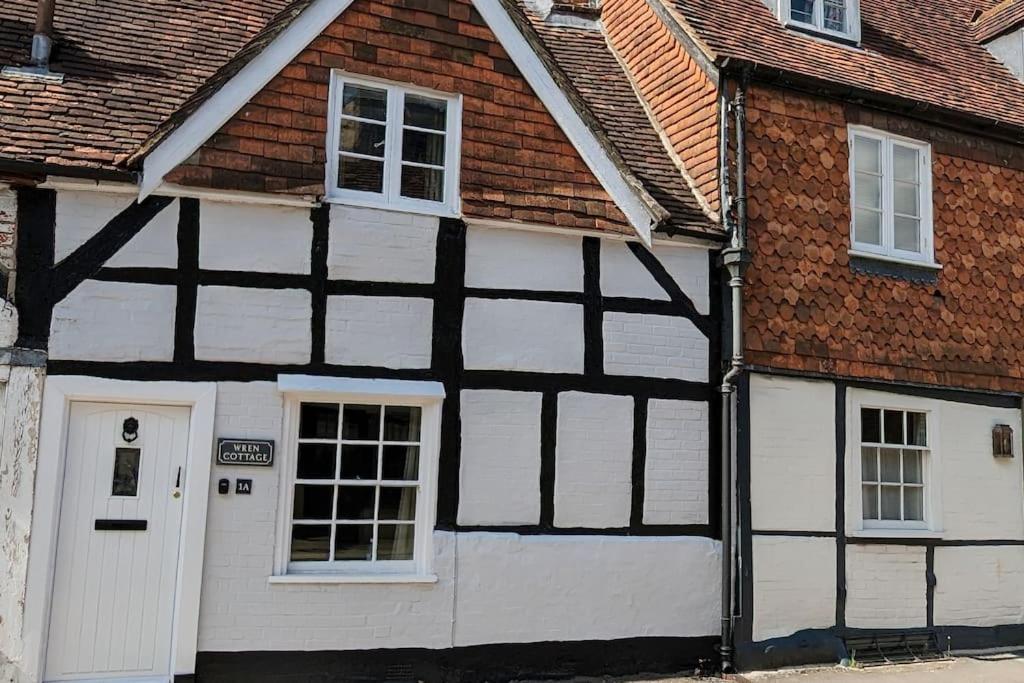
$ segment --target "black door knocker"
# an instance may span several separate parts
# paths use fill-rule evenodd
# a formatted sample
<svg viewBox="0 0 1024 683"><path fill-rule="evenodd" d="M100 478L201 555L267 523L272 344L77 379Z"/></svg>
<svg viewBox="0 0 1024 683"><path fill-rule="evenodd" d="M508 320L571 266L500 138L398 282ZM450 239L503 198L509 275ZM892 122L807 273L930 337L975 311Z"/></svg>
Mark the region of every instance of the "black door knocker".
<svg viewBox="0 0 1024 683"><path fill-rule="evenodd" d="M122 436L123 440L128 443L134 442L138 437L139 422L135 417L130 417L124 420Z"/></svg>

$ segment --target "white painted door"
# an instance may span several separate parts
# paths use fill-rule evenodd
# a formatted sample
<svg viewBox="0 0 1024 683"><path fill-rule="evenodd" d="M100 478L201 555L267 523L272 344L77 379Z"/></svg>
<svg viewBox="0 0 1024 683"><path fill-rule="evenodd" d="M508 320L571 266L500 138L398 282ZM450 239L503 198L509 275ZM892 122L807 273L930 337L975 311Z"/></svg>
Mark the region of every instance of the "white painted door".
<svg viewBox="0 0 1024 683"><path fill-rule="evenodd" d="M71 404L44 680L168 680L171 676L171 647L181 521L190 408L88 403Z"/></svg>

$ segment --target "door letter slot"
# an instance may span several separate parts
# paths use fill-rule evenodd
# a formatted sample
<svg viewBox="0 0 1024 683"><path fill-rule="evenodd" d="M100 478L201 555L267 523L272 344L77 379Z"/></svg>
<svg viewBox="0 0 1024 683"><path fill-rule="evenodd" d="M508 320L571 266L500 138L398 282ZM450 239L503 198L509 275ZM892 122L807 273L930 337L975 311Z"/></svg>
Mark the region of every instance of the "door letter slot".
<svg viewBox="0 0 1024 683"><path fill-rule="evenodd" d="M98 531L146 531L148 523L147 520L124 520L96 519L94 529Z"/></svg>

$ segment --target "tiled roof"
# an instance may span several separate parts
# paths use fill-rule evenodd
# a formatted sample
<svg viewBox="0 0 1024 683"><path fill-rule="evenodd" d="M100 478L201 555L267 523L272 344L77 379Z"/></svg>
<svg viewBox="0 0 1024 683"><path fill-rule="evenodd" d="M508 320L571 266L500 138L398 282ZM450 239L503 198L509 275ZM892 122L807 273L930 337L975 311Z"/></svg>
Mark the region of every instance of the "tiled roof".
<svg viewBox="0 0 1024 683"><path fill-rule="evenodd" d="M986 42L1014 29L1024 23L1024 0L1003 0L991 8L981 13L974 21L974 30L977 39L982 42Z"/></svg>
<svg viewBox="0 0 1024 683"><path fill-rule="evenodd" d="M980 44L971 23L974 13L994 8L994 0L861 0L862 44L857 48L785 28L761 0L652 0L665 2L718 61L728 58L809 79L835 89L844 89L894 98L919 107L958 112L988 122L1012 127L1018 136L1024 126L1024 85Z"/></svg>

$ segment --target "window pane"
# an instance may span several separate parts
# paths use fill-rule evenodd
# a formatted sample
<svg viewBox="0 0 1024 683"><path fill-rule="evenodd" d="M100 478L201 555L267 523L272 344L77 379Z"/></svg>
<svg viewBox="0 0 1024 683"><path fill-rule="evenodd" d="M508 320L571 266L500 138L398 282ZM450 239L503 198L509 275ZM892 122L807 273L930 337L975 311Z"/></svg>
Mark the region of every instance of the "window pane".
<svg viewBox="0 0 1024 683"><path fill-rule="evenodd" d="M862 486L863 495L862 496L862 518L868 520L876 520L879 518L878 511L878 487L873 485Z"/></svg>
<svg viewBox="0 0 1024 683"><path fill-rule="evenodd" d="M871 482L878 481L878 449L873 447L864 447L862 450L862 481L867 482Z"/></svg>
<svg viewBox="0 0 1024 683"><path fill-rule="evenodd" d="M894 245L896 249L914 252L920 252L921 247L920 242L920 220L915 218L908 218L897 216L894 223Z"/></svg>
<svg viewBox="0 0 1024 683"><path fill-rule="evenodd" d="M902 411L885 410L884 413L884 442L888 444L903 444L903 415Z"/></svg>
<svg viewBox="0 0 1024 683"><path fill-rule="evenodd" d="M919 150L895 144L893 146L893 175L895 180L902 181L918 182L919 178Z"/></svg>
<svg viewBox="0 0 1024 683"><path fill-rule="evenodd" d="M924 521L923 510L923 488L910 487L904 489L904 519L908 521Z"/></svg>
<svg viewBox="0 0 1024 683"><path fill-rule="evenodd" d="M403 135L403 145L402 160L410 162L428 164L443 167L445 155L445 135L406 130Z"/></svg>
<svg viewBox="0 0 1024 683"><path fill-rule="evenodd" d="M342 155L340 159L340 164L338 186L342 189L379 193L383 192L383 183L384 163L380 161L349 157Z"/></svg>
<svg viewBox="0 0 1024 683"><path fill-rule="evenodd" d="M861 243L881 246L881 214L875 211L859 208L855 210L855 241Z"/></svg>
<svg viewBox="0 0 1024 683"><path fill-rule="evenodd" d="M413 560L415 526L408 525L379 525L378 533L377 560L389 560L394 561Z"/></svg>
<svg viewBox="0 0 1024 683"><path fill-rule="evenodd" d="M380 438L380 406L372 405L346 405L344 409L342 438L346 440L364 440L375 441Z"/></svg>
<svg viewBox="0 0 1024 683"><path fill-rule="evenodd" d="M338 525L336 529L334 555L335 561L367 561L372 559L372 547L373 525Z"/></svg>
<svg viewBox="0 0 1024 683"><path fill-rule="evenodd" d="M299 437L315 439L336 439L338 432L338 419L339 407L335 404L304 403L301 407Z"/></svg>
<svg viewBox="0 0 1024 683"><path fill-rule="evenodd" d="M919 484L923 483L922 464L922 454L917 451L903 451L903 483Z"/></svg>
<svg viewBox="0 0 1024 683"><path fill-rule="evenodd" d="M401 173L401 195L405 197L439 202L443 200L444 192L444 174L443 170L403 165Z"/></svg>
<svg viewBox="0 0 1024 683"><path fill-rule="evenodd" d="M418 480L419 464L419 446L398 446L386 445L383 449L383 467L382 478L386 480Z"/></svg>
<svg viewBox="0 0 1024 683"><path fill-rule="evenodd" d="M385 152L385 126L350 120L342 120L340 142L340 151L379 157L383 157Z"/></svg>
<svg viewBox="0 0 1024 683"><path fill-rule="evenodd" d="M137 448L116 448L115 453L112 489L111 495L115 497L133 497L138 495L139 470L140 464L141 450Z"/></svg>
<svg viewBox="0 0 1024 683"><path fill-rule="evenodd" d="M854 137L854 166L856 171L881 174L881 141L860 136Z"/></svg>
<svg viewBox="0 0 1024 683"><path fill-rule="evenodd" d="M410 94L406 94L405 99L404 125L441 131L445 131L446 125L447 101Z"/></svg>
<svg viewBox="0 0 1024 683"><path fill-rule="evenodd" d="M377 467L378 445L358 445L344 444L342 448L340 478L352 480L375 480L377 476Z"/></svg>
<svg viewBox="0 0 1024 683"><path fill-rule="evenodd" d="M298 458L296 475L297 479L333 479L335 475L337 453L335 444L300 444L298 448Z"/></svg>
<svg viewBox="0 0 1024 683"><path fill-rule="evenodd" d="M829 30L840 32L846 32L846 0L824 0L824 27Z"/></svg>
<svg viewBox="0 0 1024 683"><path fill-rule="evenodd" d="M421 408L405 406L387 406L385 411L384 432L384 441L419 442L420 436Z"/></svg>
<svg viewBox="0 0 1024 683"><path fill-rule="evenodd" d="M332 513L334 486L308 485L301 484L295 486L293 506L293 520L332 520Z"/></svg>
<svg viewBox="0 0 1024 683"><path fill-rule="evenodd" d="M416 487L381 487L380 492L380 507L378 519L383 520L414 520L416 504Z"/></svg>
<svg viewBox="0 0 1024 683"><path fill-rule="evenodd" d="M855 177L855 206L863 208L881 210L882 206L882 193L881 186L882 180L880 176L861 173L857 173Z"/></svg>
<svg viewBox="0 0 1024 683"><path fill-rule="evenodd" d="M814 0L791 0L791 19L800 22L814 24Z"/></svg>
<svg viewBox="0 0 1024 683"><path fill-rule="evenodd" d="M894 188L894 209L896 213L915 217L920 215L918 202L919 198L919 186L915 183L910 183L902 181L896 181Z"/></svg>
<svg viewBox="0 0 1024 683"><path fill-rule="evenodd" d="M867 408L861 408L861 441L868 443L877 443L881 442L881 412L879 409Z"/></svg>
<svg viewBox="0 0 1024 683"><path fill-rule="evenodd" d="M900 493L901 487L897 486L883 486L881 489L881 520L901 520L901 502Z"/></svg>
<svg viewBox="0 0 1024 683"><path fill-rule="evenodd" d="M386 90L361 86L345 84L343 94L342 114L383 121L386 119L387 101L387 94Z"/></svg>
<svg viewBox="0 0 1024 683"><path fill-rule="evenodd" d="M329 560L330 534L330 525L294 525L292 529L291 550L290 557L291 561L325 561Z"/></svg>
<svg viewBox="0 0 1024 683"><path fill-rule="evenodd" d="M901 452L897 449L890 449L884 448L880 450L881 481L886 482L897 483L901 483L900 464L900 460Z"/></svg>
<svg viewBox="0 0 1024 683"><path fill-rule="evenodd" d="M927 438L926 413L906 412L907 433L907 445L923 446L927 446Z"/></svg>
<svg viewBox="0 0 1024 683"><path fill-rule="evenodd" d="M372 520L374 516L374 511L376 487L372 486L341 486L338 490L337 520Z"/></svg>

